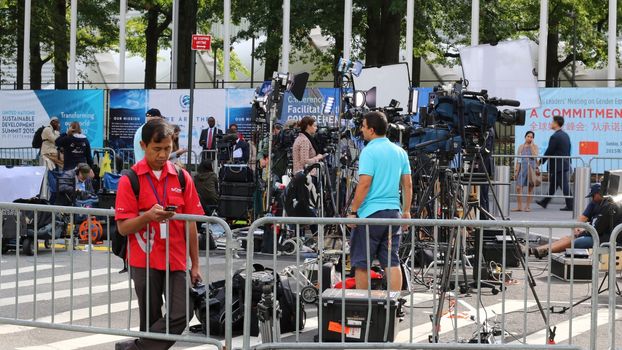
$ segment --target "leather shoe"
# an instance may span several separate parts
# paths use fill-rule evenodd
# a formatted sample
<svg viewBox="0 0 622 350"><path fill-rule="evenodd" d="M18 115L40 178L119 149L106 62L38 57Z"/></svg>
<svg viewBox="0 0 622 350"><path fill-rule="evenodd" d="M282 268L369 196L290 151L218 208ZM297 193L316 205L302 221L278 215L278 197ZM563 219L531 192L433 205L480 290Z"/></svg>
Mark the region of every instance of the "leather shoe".
<svg viewBox="0 0 622 350"><path fill-rule="evenodd" d="M573 211L573 208L566 207L562 207L561 209L560 207L560 211Z"/></svg>
<svg viewBox="0 0 622 350"><path fill-rule="evenodd" d="M539 259L542 259L548 255L548 250L541 250L537 248L530 248L529 251L529 253Z"/></svg>
<svg viewBox="0 0 622 350"><path fill-rule="evenodd" d="M548 204L549 203L544 202L544 200L539 200L534 202L543 208L546 209L546 208Z"/></svg>

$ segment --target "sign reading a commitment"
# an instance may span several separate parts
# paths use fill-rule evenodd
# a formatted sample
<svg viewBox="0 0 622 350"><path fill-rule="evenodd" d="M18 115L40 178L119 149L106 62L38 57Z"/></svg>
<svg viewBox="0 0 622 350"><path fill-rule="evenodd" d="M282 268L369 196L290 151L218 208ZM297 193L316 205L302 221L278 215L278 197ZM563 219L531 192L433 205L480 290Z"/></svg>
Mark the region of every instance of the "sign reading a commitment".
<svg viewBox="0 0 622 350"><path fill-rule="evenodd" d="M192 50L210 50L211 48L211 36L207 35L193 34L192 37Z"/></svg>

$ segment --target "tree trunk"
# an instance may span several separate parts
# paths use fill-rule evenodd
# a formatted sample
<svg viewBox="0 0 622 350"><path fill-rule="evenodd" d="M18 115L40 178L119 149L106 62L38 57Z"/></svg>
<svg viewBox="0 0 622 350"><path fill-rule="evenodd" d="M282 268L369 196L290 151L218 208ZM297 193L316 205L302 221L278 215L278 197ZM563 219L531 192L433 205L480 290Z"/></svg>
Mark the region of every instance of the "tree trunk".
<svg viewBox="0 0 622 350"><path fill-rule="evenodd" d="M145 66L145 81L144 85L145 89L156 89L157 60L159 35L158 30L158 16L159 12L156 7L153 7L148 10L147 17L147 27L145 31L146 41Z"/></svg>
<svg viewBox="0 0 622 350"><path fill-rule="evenodd" d="M16 11L17 15L17 28L16 43L17 47L16 68L16 89L22 90L24 86L23 76L24 72L24 52L23 48L24 42L24 15L25 17L24 2L22 1L17 1L17 7Z"/></svg>
<svg viewBox="0 0 622 350"><path fill-rule="evenodd" d="M66 10L66 0L56 0L53 9L54 12L52 18L54 18L53 28L54 52L54 63L55 85L55 89L68 89L68 65L67 65L69 46L67 31Z"/></svg>
<svg viewBox="0 0 622 350"><path fill-rule="evenodd" d="M383 29L381 26L382 7L381 0L367 0L367 21L366 42L365 48L366 52L365 66L376 66L380 64L380 56L382 35Z"/></svg>
<svg viewBox="0 0 622 350"><path fill-rule="evenodd" d="M191 55L195 53L191 50L191 35L196 33L196 24L197 20L196 16L197 8L197 0L186 0L179 3L179 26L177 36L178 40L177 57L177 88L190 88L191 76Z"/></svg>
<svg viewBox="0 0 622 350"><path fill-rule="evenodd" d="M381 26L379 29L378 37L382 46L379 55L380 60L379 65L395 64L399 62L402 14L394 13L389 10L392 0L384 0L383 3Z"/></svg>
<svg viewBox="0 0 622 350"><path fill-rule="evenodd" d="M412 86L417 87L421 86L421 57L417 57L413 55L412 62L411 72L412 76L411 82Z"/></svg>
<svg viewBox="0 0 622 350"><path fill-rule="evenodd" d="M390 12L389 8L394 0L367 0L367 22L368 28L366 34L366 66L377 66L398 63L399 61L400 35L402 14Z"/></svg>
<svg viewBox="0 0 622 350"><path fill-rule="evenodd" d="M264 81L272 80L273 73L279 71L279 64L281 44L281 33L275 29L267 32L266 43L264 77ZM278 26L272 28L280 28L280 23Z"/></svg>
<svg viewBox="0 0 622 350"><path fill-rule="evenodd" d="M32 90L40 90L42 86L42 71L43 61L41 55L39 36L35 32L31 32L30 51L30 84L29 88Z"/></svg>
<svg viewBox="0 0 622 350"><path fill-rule="evenodd" d="M558 73L556 70L556 66L558 62L557 54L558 46L558 36L557 29L558 28L554 27L550 29L547 39L547 52L546 75L546 87L557 87L558 81Z"/></svg>

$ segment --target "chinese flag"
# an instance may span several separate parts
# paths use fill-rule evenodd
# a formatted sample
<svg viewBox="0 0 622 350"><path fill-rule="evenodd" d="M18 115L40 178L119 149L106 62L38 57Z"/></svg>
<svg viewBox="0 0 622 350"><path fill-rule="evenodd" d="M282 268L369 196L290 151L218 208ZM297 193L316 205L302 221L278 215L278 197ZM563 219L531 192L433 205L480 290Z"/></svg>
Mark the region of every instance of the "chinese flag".
<svg viewBox="0 0 622 350"><path fill-rule="evenodd" d="M598 149L599 143L598 141L581 141L579 145L579 154L582 155L598 155L599 153Z"/></svg>

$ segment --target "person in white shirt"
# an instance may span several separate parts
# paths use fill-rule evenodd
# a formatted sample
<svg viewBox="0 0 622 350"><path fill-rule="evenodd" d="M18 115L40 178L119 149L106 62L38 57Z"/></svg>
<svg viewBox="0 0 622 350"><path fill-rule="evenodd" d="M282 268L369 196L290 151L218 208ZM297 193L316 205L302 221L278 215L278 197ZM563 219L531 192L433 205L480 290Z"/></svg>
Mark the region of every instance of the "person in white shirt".
<svg viewBox="0 0 622 350"><path fill-rule="evenodd" d="M157 118L163 118L159 109L152 108L147 111L146 114L145 124L142 125L136 130L133 141L134 155L134 164L140 162L144 157L144 152L140 145L140 142L142 138L142 130L144 125L151 120Z"/></svg>
<svg viewBox="0 0 622 350"><path fill-rule="evenodd" d="M55 143L56 139L60 136L60 124L59 120L56 116L50 117L50 125L44 128L41 134L42 141L41 148L41 159L43 164L50 170L54 170L58 166L61 170L63 167L63 161Z"/></svg>

